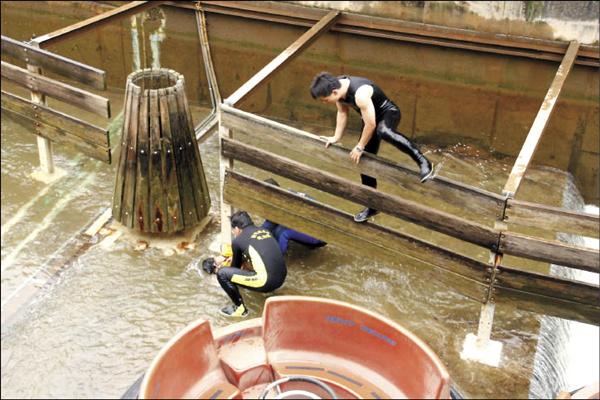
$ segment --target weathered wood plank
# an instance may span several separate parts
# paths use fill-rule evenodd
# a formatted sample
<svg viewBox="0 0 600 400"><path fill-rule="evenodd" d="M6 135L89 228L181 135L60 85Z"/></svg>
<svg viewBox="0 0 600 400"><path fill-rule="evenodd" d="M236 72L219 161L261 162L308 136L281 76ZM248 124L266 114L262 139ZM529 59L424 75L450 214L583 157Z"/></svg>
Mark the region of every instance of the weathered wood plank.
<svg viewBox="0 0 600 400"><path fill-rule="evenodd" d="M184 227L189 227L193 226L199 221L195 206L192 183L190 179L189 166L185 154L185 144L184 129L186 129L185 123L182 119L179 114L175 88L167 95L167 100L169 107L169 112L170 130L173 140L174 156L178 181L178 185L180 192L180 197Z"/></svg>
<svg viewBox="0 0 600 400"><path fill-rule="evenodd" d="M219 88L211 56L207 30L205 16L203 10L196 10L195 14L196 16L196 22L202 53L203 62L209 86L210 95L213 108L217 108L222 102Z"/></svg>
<svg viewBox="0 0 600 400"><path fill-rule="evenodd" d="M83 109L105 117L110 119L110 104L108 99L66 84L26 70L2 61L1 64L1 76L33 91L38 92L76 106Z"/></svg>
<svg viewBox="0 0 600 400"><path fill-rule="evenodd" d="M356 224L351 215L327 205L300 196L278 187L272 186L231 170L226 170L224 184L224 199L231 205L259 215L272 221L280 223L337 245L366 258L415 269L427 275L428 279L445 282L461 293L481 303L487 286L485 282L488 265L410 236L373 223ZM420 264L416 269L414 265L416 261Z"/></svg>
<svg viewBox="0 0 600 400"><path fill-rule="evenodd" d="M144 90L141 95L141 100L139 112L139 125L137 135L137 162L134 209L135 214L134 225L136 229L143 232L148 230L145 228L151 224L149 205L149 183L148 179L149 157L149 140L148 136L149 122L149 100L148 91Z"/></svg>
<svg viewBox="0 0 600 400"><path fill-rule="evenodd" d="M514 304L517 308L533 312L540 315L548 315L589 324L599 325L600 321L600 310L596 307L590 305L573 302L567 300L548 297L549 296L538 295L507 288L499 287L496 292L497 300L507 304Z"/></svg>
<svg viewBox="0 0 600 400"><path fill-rule="evenodd" d="M200 218L202 218L208 214L211 204L209 191L205 175L201 157L198 145L196 141L194 128L191 111L189 107L189 103L186 96L185 91L181 91L181 98L187 119L188 130L192 144L191 147L193 151L193 156L196 161L196 166L198 174L197 176L199 180L196 195L196 202L197 212Z"/></svg>
<svg viewBox="0 0 600 400"><path fill-rule="evenodd" d="M508 224L529 227L535 227L556 232L562 232L591 237L598 238L600 234L600 221L598 215L595 215L538 204L521 201L513 199L508 199L506 213Z"/></svg>
<svg viewBox="0 0 600 400"><path fill-rule="evenodd" d="M531 311L539 314L548 315L595 325L600 325L600 308L598 304L598 289L582 283L569 281L552 277L542 277L516 270L509 271L507 267L500 267L501 273L498 278L498 282L494 288L494 294L497 301L513 305L521 309ZM561 290L565 290L571 295L575 295L574 300L570 300L561 294ZM596 294L596 303L590 303L594 290ZM580 288L586 295L575 296Z"/></svg>
<svg viewBox="0 0 600 400"><path fill-rule="evenodd" d="M2 91L2 108L11 110L33 120L38 121L43 124L53 126L60 130L72 135L87 143L104 147L110 147L108 133L108 129L100 127L50 108L42 104L32 102L28 100L12 94Z"/></svg>
<svg viewBox="0 0 600 400"><path fill-rule="evenodd" d="M240 139L245 138L256 147L263 148L277 146L282 148L282 152L291 154L299 153L332 165L341 165L350 170L386 180L407 190L428 198L435 198L435 203L442 201L446 204L446 208L462 213L474 213L487 217L491 220L499 217L504 204L504 198L500 195L477 188L439 176L424 184L420 184L418 172L399 164L368 153L364 153L358 165L352 162L348 156L350 150L338 145L333 145L325 149L323 140L316 135L258 116L239 110L225 104L221 106L222 122L225 126L235 130Z"/></svg>
<svg viewBox="0 0 600 400"><path fill-rule="evenodd" d="M532 159L555 106L557 98L560 94L564 83L572 67L579 48L579 43L576 41L571 41L563 60L560 65L553 81L538 112L509 176L503 190L503 194L509 197L514 197L520 185L522 179Z"/></svg>
<svg viewBox="0 0 600 400"><path fill-rule="evenodd" d="M38 135L36 139L41 170L48 174L54 174L55 170L54 166L53 147L52 142L48 139ZM31 101L37 104L47 105L46 95L36 91L31 91L30 94ZM26 67L28 71L35 74L42 75L43 73L42 68L31 65L27 65Z"/></svg>
<svg viewBox="0 0 600 400"><path fill-rule="evenodd" d="M37 43L44 48L52 44L73 36L89 29L96 28L104 24L112 22L120 18L139 13L146 9L159 6L165 1L133 1L99 15L94 16L87 19L33 39Z"/></svg>
<svg viewBox="0 0 600 400"><path fill-rule="evenodd" d="M227 204L224 198L224 188L225 174L227 169L233 169L234 163L233 159L229 157L225 157L222 152L220 152L219 163L219 171L220 183L219 187L220 201L220 213L221 239L222 243L231 243L231 223L230 218L233 212L231 205ZM232 131L223 125L221 118L222 118L223 114L219 112L217 115L219 119L218 128L220 138L232 138Z"/></svg>
<svg viewBox="0 0 600 400"><path fill-rule="evenodd" d="M131 111L129 131L122 134L127 138L126 148L121 151L126 151L126 169L124 183L122 209L124 216L121 220L128 228L134 228L135 211L134 206L135 201L136 183L137 161L137 141L139 126L140 105L141 91L138 86L131 86L132 93L131 104Z"/></svg>
<svg viewBox="0 0 600 400"><path fill-rule="evenodd" d="M1 50L2 54L7 54L30 65L44 68L44 70L51 71L66 77L91 86L97 89L106 90L106 75L105 71L80 63L76 61L59 55L1 35Z"/></svg>
<svg viewBox="0 0 600 400"><path fill-rule="evenodd" d="M550 241L509 232L503 232L500 242L500 252L536 260L554 263L554 264L587 271L596 272L600 272L600 262L598 250L566 244L555 241Z"/></svg>
<svg viewBox="0 0 600 400"><path fill-rule="evenodd" d="M325 172L303 165L299 163L233 140L222 138L221 144L222 154L260 168L286 177L349 200L381 211L448 235L488 248L496 247L498 233L487 227L466 220L395 196L380 192L370 187L358 184Z"/></svg>
<svg viewBox="0 0 600 400"><path fill-rule="evenodd" d="M287 48L270 62L225 100L225 104L234 105L239 102L254 90L262 84L266 82L271 75L297 55L315 40L321 34L326 31L333 24L340 14L340 11L331 11Z"/></svg>
<svg viewBox="0 0 600 400"><path fill-rule="evenodd" d="M213 112L208 116L201 122L195 127L195 134L197 141L199 144L209 137L211 133L215 132L218 128L218 122L219 120L217 112Z"/></svg>
<svg viewBox="0 0 600 400"><path fill-rule="evenodd" d="M193 129L193 125L189 119L192 116L187 114L186 105L187 100L185 99L183 86L176 88L175 92L176 98L179 122L181 141L183 148L182 153L186 168L187 178L190 182L189 191L194 208L193 213L198 222L208 213L202 200L203 194L201 189L199 165L198 161L195 157L194 141L192 143Z"/></svg>
<svg viewBox="0 0 600 400"><path fill-rule="evenodd" d="M149 99L150 112L149 116L150 122L149 131L150 141L149 145L150 149L149 159L150 163L149 170L149 175L150 191L149 198L150 216L152 220L150 227L150 231L156 233L161 233L166 231L166 219L167 211L165 194L163 188L162 163L161 130L158 91L151 89Z"/></svg>
<svg viewBox="0 0 600 400"><path fill-rule="evenodd" d="M559 277L545 275L537 273L509 267L504 265L499 265L494 284L495 288L500 287L517 290L548 297L559 299L595 306L600 310L599 296L600 296L599 286L592 284Z"/></svg>
<svg viewBox="0 0 600 400"><path fill-rule="evenodd" d="M115 185L113 193L113 203L112 214L116 221L122 221L122 212L124 188L125 174L127 162L127 151L129 138L128 133L130 129L131 119L131 114L133 90L128 84L126 87L125 100L123 109L124 115L124 120L121 132L119 147L121 153L117 167L117 172L115 180Z"/></svg>
<svg viewBox="0 0 600 400"><path fill-rule="evenodd" d="M54 143L65 144L71 145L86 155L104 162L110 163L111 157L110 152L110 148L97 145L82 141L68 132L56 127L40 122L18 113L10 109L1 108L9 114L18 123L24 126L30 132L49 140Z"/></svg>
<svg viewBox="0 0 600 400"><path fill-rule="evenodd" d="M167 190L167 230L170 232L181 231L183 227L183 222L182 210L179 193L179 188L175 158L173 138L171 132L171 126L169 110L168 98L173 89L168 87L163 95L159 96L160 103L161 131L163 136L162 147L163 154L162 175L165 179L165 183Z"/></svg>

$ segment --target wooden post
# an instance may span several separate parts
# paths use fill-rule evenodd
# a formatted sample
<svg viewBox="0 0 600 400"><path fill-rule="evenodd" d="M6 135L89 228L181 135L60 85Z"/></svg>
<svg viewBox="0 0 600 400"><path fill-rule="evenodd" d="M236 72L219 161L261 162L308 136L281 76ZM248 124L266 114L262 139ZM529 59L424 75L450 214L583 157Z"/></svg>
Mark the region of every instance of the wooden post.
<svg viewBox="0 0 600 400"><path fill-rule="evenodd" d="M210 208L210 198L193 128L192 120L184 89L184 76L172 70L162 69L145 69L130 74L127 81L124 124L113 201L113 212L115 219L130 228L147 233L173 233L195 227L201 224L207 216Z"/></svg>
<svg viewBox="0 0 600 400"><path fill-rule="evenodd" d="M53 158L52 142L48 139L43 137L38 134L37 140L41 171L49 174L53 174L55 170ZM31 92L31 98L32 102L44 105L46 105L45 95L33 90ZM32 72L36 73L40 75L43 73L41 68L28 63L29 59L26 57L27 69ZM39 123L36 122L36 132L39 128ZM38 43L33 43L33 47L39 47Z"/></svg>
<svg viewBox="0 0 600 400"><path fill-rule="evenodd" d="M229 169L233 169L233 159L229 157L224 156L221 148L220 155L220 196L221 218L221 243L231 243L231 224L230 217L232 213L232 209L231 205L225 203L224 198L224 186L226 170ZM219 127L220 147L222 147L222 142L223 138L230 139L232 138L231 131L226 127L222 125L221 118L222 113L219 113Z"/></svg>
<svg viewBox="0 0 600 400"><path fill-rule="evenodd" d="M467 334L463 346L461 357L465 359L477 361L495 367L499 367L503 344L499 341L491 340L491 334L495 310L495 277L502 258L502 254L490 251L490 261L493 266L488 269L489 273L486 279L488 283L488 289L481 308L478 326L477 335ZM494 228L500 230L503 228L501 222L496 221ZM500 220L504 217L501 215Z"/></svg>

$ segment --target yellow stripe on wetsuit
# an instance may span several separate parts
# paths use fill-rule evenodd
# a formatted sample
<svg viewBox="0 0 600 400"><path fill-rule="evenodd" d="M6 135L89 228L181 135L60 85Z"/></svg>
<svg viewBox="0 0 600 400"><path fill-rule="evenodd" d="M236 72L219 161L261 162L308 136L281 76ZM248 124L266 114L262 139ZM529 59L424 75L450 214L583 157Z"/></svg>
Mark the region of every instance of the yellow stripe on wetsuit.
<svg viewBox="0 0 600 400"><path fill-rule="evenodd" d="M231 279L231 282L249 287L253 287L256 288L264 286L266 282L268 277L266 268L262 259L256 250L251 246L249 246L248 250L254 271L256 272L256 275L250 275L250 276L234 274Z"/></svg>

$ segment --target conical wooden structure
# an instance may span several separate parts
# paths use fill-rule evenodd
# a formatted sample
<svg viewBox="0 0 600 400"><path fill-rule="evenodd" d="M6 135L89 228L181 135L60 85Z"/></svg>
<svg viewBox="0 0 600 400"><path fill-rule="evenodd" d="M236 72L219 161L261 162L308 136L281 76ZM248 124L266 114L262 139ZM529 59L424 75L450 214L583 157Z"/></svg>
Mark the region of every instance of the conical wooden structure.
<svg viewBox="0 0 600 400"><path fill-rule="evenodd" d="M174 233L195 227L207 216L210 206L210 198L184 87L184 76L171 69L143 69L130 74L127 80L120 156L117 170L113 202L113 217L127 227L146 233Z"/></svg>

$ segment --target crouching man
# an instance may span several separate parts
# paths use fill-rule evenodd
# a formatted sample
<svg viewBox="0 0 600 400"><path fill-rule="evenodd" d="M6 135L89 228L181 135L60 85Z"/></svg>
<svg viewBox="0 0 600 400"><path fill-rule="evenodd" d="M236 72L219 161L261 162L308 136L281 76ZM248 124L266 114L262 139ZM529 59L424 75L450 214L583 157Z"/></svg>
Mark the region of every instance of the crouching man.
<svg viewBox="0 0 600 400"><path fill-rule="evenodd" d="M222 314L234 317L243 317L249 314L239 290L240 287L261 292L270 292L275 290L283 284L287 274L285 261L278 244L269 230L255 226L250 216L244 211L238 211L231 216L231 223L234 239L232 243L232 256L230 266L224 266L229 263L221 263L215 267L218 281L223 289L234 303L221 309ZM252 266L252 270L242 269L243 264L246 259Z"/></svg>

